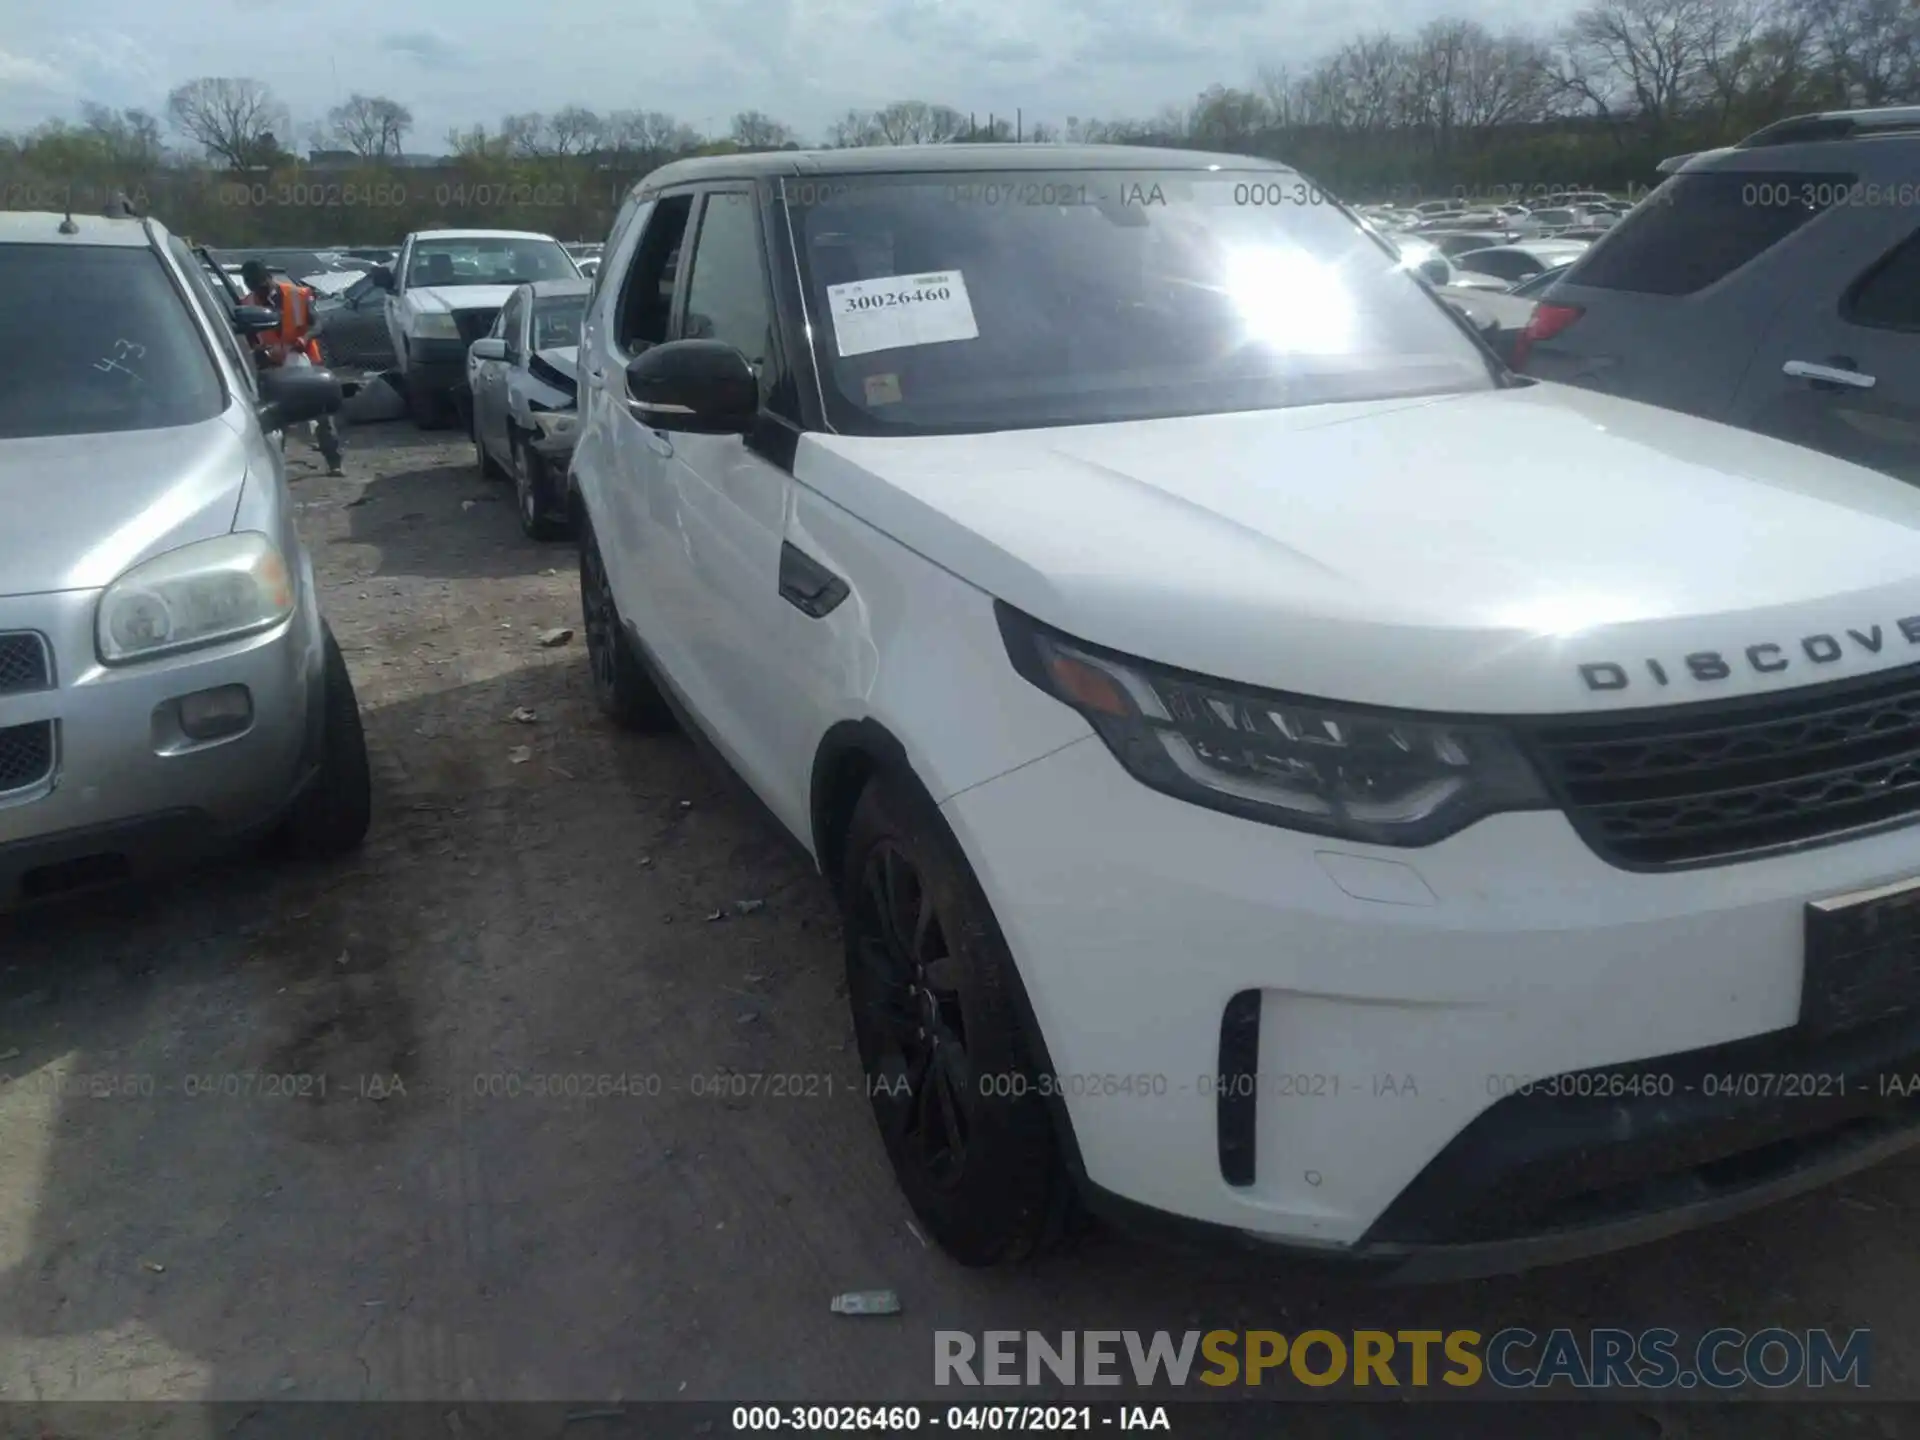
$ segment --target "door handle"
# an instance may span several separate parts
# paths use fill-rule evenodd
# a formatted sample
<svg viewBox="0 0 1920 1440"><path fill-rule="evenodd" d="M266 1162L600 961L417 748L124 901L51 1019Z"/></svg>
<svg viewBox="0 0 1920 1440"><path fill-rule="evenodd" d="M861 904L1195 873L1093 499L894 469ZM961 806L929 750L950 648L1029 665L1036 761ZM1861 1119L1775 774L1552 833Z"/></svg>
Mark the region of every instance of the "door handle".
<svg viewBox="0 0 1920 1440"><path fill-rule="evenodd" d="M851 592L845 581L789 542L782 542L778 569L778 592L781 598L811 618L822 618L839 606Z"/></svg>
<svg viewBox="0 0 1920 1440"><path fill-rule="evenodd" d="M1818 389L1873 389L1877 382L1876 377L1859 372L1850 357L1831 357L1831 363L1817 363L1791 359L1782 366L1782 373L1788 377L1807 380Z"/></svg>

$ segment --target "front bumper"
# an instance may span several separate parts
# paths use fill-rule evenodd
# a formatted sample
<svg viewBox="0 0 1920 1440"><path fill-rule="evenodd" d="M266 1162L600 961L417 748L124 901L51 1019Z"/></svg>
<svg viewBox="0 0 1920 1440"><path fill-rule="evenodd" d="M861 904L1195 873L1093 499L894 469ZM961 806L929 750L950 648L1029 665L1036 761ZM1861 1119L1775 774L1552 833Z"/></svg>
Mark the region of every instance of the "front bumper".
<svg viewBox="0 0 1920 1440"><path fill-rule="evenodd" d="M1093 736L950 799L942 807L982 884L1018 963L1079 1163L1094 1193L1133 1213L1168 1215L1346 1259L1376 1259L1414 1278L1494 1272L1645 1240L1805 1189L1920 1140L1920 1114L1879 1075L1920 1072L1920 1022L1813 1047L1796 1040L1804 902L1920 873L1920 830L1910 828L1743 864L1676 873L1634 874L1601 862L1557 812L1495 815L1433 847L1392 851L1248 823L1163 796L1133 781ZM1514 1093L1524 1083L1584 1070L1605 1075L1573 1098ZM1814 1078L1748 1095L1726 1077L1791 1073Z"/></svg>
<svg viewBox="0 0 1920 1440"><path fill-rule="evenodd" d="M94 657L93 617L97 591L0 599L0 631L33 630L47 637L54 657L56 687L31 693L0 696L0 728L52 723L57 757L47 782L0 804L0 910L40 896L69 868L107 880L188 859L271 824L298 794L317 760L323 697L323 644L319 617L309 599L287 623L260 636L132 666L105 668ZM252 701L252 723L235 736L194 743L180 731L173 706L182 696L229 685L245 686Z"/></svg>

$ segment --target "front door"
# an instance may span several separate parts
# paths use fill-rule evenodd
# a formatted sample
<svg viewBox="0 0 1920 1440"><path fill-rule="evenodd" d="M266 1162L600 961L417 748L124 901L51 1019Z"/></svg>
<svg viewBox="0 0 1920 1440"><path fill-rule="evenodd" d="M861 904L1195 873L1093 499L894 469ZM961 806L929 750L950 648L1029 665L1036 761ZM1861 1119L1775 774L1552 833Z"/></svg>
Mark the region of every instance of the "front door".
<svg viewBox="0 0 1920 1440"><path fill-rule="evenodd" d="M737 349L761 377L762 417L757 431L748 437L676 434L668 478L687 552L689 589L681 599L680 619L689 638L694 682L716 732L712 737L755 791L796 834L809 834L803 765L795 766L782 740L787 676L778 648L791 616L779 593L780 557L793 481L789 468L776 457L791 454L798 428L773 405L781 364L775 332L775 307L764 254L760 206L750 185L709 190L702 206L677 338L721 341Z"/></svg>

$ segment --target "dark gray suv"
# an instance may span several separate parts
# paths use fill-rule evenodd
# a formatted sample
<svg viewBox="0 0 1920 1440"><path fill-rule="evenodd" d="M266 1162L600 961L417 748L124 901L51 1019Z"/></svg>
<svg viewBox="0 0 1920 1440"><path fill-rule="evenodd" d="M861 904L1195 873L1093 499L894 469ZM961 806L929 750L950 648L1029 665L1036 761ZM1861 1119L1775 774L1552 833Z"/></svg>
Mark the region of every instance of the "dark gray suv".
<svg viewBox="0 0 1920 1440"><path fill-rule="evenodd" d="M1920 482L1920 106L1801 116L1768 126L1733 146L1669 162L1670 176L1546 291L1516 348L1515 365L1526 373L1698 414L1789 440Z"/></svg>

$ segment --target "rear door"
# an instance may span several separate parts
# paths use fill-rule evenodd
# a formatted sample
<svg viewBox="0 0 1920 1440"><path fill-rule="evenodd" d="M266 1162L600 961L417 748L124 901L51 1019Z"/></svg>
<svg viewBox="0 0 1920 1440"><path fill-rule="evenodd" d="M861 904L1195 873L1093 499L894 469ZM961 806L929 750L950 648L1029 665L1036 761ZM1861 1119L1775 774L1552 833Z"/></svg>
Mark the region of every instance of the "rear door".
<svg viewBox="0 0 1920 1440"><path fill-rule="evenodd" d="M1730 419L1739 385L1774 317L1803 278L1808 256L1828 247L1822 232L1847 226L1853 212L1845 203L1854 176L1847 173L1760 169L1762 151L1742 167L1689 172L1673 175L1588 250L1542 299L1545 306L1573 307L1580 313L1561 329L1531 344L1521 366L1526 373L1714 418Z"/></svg>
<svg viewBox="0 0 1920 1440"><path fill-rule="evenodd" d="M1841 263L1797 291L1768 334L1742 391L1738 423L1920 483L1920 222L1909 207L1862 215L1862 234Z"/></svg>

